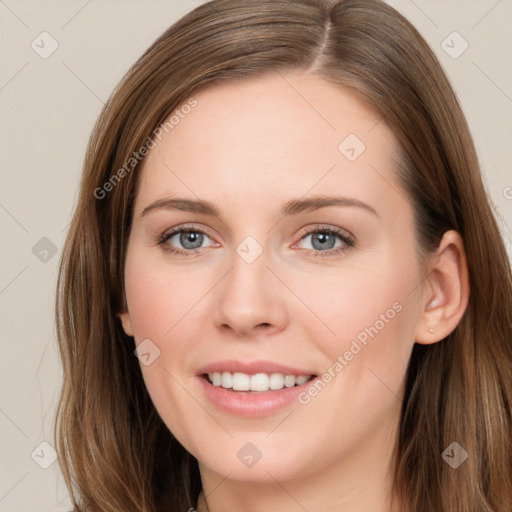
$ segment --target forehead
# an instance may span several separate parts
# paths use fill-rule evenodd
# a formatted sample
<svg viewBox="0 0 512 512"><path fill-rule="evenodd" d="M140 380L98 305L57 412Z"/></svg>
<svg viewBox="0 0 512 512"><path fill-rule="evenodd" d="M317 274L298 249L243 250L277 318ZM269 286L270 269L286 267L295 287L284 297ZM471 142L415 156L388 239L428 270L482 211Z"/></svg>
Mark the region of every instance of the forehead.
<svg viewBox="0 0 512 512"><path fill-rule="evenodd" d="M144 163L136 208L139 212L148 201L175 194L196 196L216 202L216 197L229 197L239 205L254 206L263 199L274 199L281 204L285 198L303 196L309 192L317 194L330 193L334 190L359 196L363 194L368 201L397 195L397 186L392 155L398 149L393 134L372 111L360 102L354 94L343 88L311 75L298 73L273 73L266 76L211 86L194 95L197 104L168 131L149 153Z"/></svg>

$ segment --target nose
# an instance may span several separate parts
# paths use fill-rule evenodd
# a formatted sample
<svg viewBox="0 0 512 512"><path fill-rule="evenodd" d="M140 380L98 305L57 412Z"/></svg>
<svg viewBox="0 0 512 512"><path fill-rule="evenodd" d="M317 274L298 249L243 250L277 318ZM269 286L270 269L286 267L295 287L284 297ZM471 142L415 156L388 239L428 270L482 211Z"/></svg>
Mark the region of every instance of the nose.
<svg viewBox="0 0 512 512"><path fill-rule="evenodd" d="M260 335L264 333L268 335L278 332L284 329L288 320L288 312L286 306L286 288L276 275L276 270L268 268L269 262L265 251L260 255L255 261L248 263L235 251L232 260L232 266L230 270L216 287L214 321L217 327L226 332L230 331L241 337L247 337Z"/></svg>

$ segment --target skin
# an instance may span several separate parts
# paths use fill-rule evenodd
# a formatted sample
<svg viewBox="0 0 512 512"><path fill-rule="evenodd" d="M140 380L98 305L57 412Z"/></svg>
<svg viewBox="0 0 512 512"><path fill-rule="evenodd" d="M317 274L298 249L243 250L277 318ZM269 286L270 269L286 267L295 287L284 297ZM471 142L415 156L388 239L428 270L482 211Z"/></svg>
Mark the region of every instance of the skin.
<svg viewBox="0 0 512 512"><path fill-rule="evenodd" d="M390 459L399 418L406 369L414 343L436 343L454 330L468 303L468 275L463 243L457 232L447 232L425 268L421 267L414 245L413 211L395 177L392 156L397 150L394 134L349 92L308 73L271 74L237 83L218 84L194 95L199 105L154 147L146 159L136 200L125 269L126 305L119 315L125 332L138 344L149 337L161 353L149 366L140 364L147 389L164 422L186 449L198 459L203 485L198 511L209 511L244 510L387 512L398 509L390 506ZM222 412L205 398L195 373L200 366L222 359L270 360L323 373L350 348L352 341L397 302L403 307L306 406L296 402L280 412L257 418L244 418ZM191 256L172 255L154 241L171 228L187 223L206 232L200 250ZM331 206L282 218L279 209L290 199L332 194L359 199L376 210L379 216L356 206ZM154 209L141 216L141 212L155 200L168 197L200 198L217 204L223 219L193 212ZM340 229L356 238L356 245L343 253L332 254L344 242L336 237L335 248L314 244L312 232L320 225ZM355 161L349 161L337 147L348 134L356 134L367 148ZM264 251L253 263L247 263L235 250L250 234ZM248 441L257 446L263 457L250 468L241 463L236 454ZM167 245L186 251L178 235L167 241Z"/></svg>

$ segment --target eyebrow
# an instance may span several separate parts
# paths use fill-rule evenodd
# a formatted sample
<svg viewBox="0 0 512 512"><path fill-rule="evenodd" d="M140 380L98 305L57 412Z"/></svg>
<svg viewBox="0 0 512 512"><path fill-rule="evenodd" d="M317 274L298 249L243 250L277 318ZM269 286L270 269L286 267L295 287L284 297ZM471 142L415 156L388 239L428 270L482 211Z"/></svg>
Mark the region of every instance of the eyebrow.
<svg viewBox="0 0 512 512"><path fill-rule="evenodd" d="M365 210L380 218L378 212L371 206L355 198L339 196L315 196L304 199L294 199L287 202L281 209L281 217L290 216L313 211L321 208L333 206L340 207L357 207ZM223 217L218 207L209 201L201 200L195 200L175 197L177 198L165 198L157 200L145 207L140 216L142 217L151 211L159 209L190 212L203 214L216 217L223 221Z"/></svg>

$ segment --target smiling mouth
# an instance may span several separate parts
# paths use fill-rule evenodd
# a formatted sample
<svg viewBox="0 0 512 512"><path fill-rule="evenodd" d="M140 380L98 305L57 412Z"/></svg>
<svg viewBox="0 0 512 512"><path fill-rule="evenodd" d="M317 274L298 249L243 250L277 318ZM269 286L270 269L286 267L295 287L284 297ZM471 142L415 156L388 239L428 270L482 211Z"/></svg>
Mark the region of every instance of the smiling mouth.
<svg viewBox="0 0 512 512"><path fill-rule="evenodd" d="M248 374L237 372L233 373L229 372L214 372L202 374L202 377L211 385L236 393L254 394L278 391L289 388L305 385L316 377L316 375L286 375L282 373L266 373Z"/></svg>

